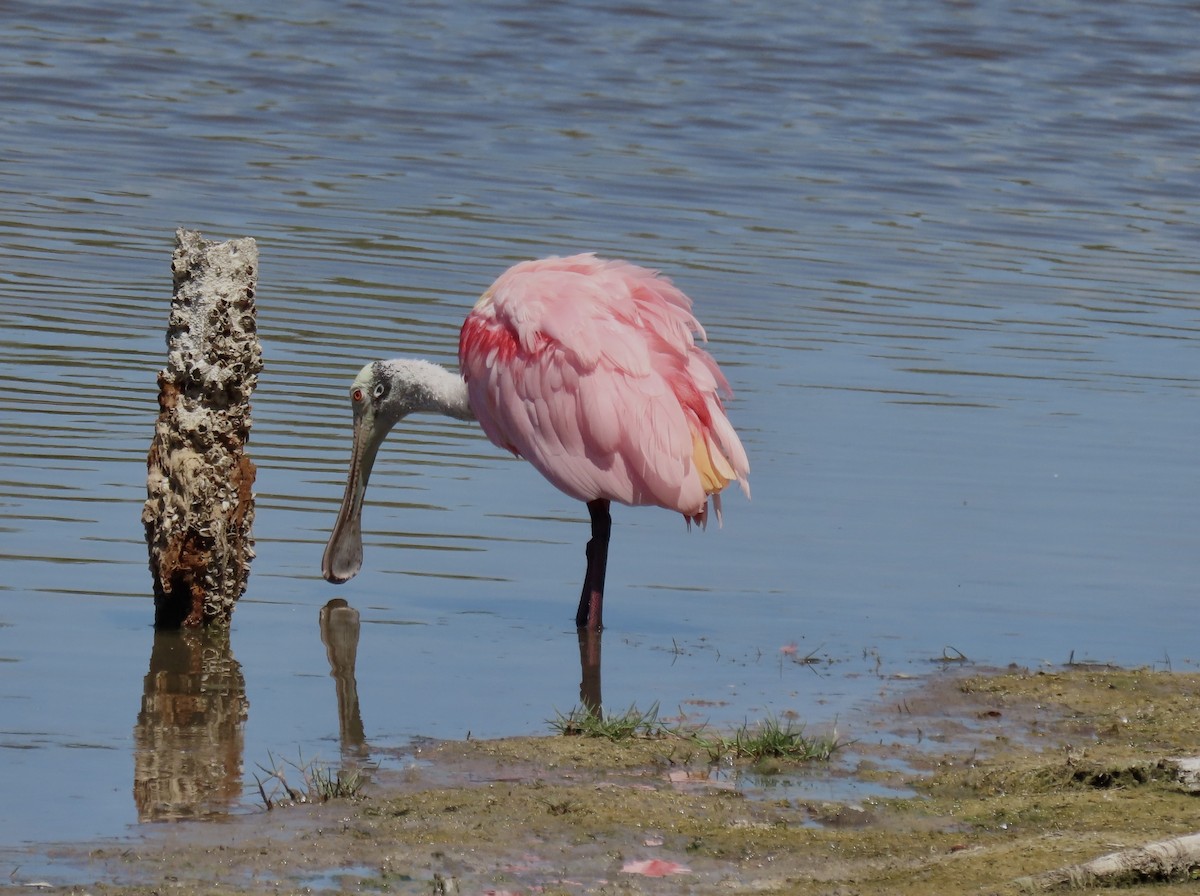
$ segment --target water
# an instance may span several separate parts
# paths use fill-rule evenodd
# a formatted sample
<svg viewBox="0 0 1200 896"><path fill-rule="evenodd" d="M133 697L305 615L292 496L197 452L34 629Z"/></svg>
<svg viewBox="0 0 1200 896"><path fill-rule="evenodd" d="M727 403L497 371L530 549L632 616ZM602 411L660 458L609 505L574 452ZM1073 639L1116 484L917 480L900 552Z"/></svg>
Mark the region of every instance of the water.
<svg viewBox="0 0 1200 896"><path fill-rule="evenodd" d="M7 3L0 27L0 740L4 760L0 847L122 834L158 819L245 810L257 768L274 756L399 762L410 739L536 733L579 700L579 651L571 624L587 531L582 510L462 423L415 419L391 437L371 482L365 573L339 590L319 579L318 561L340 498L348 445L347 384L364 360L410 354L453 363L458 324L478 294L512 261L591 249L665 269L692 297L737 395L729 410L752 458L753 502L729 495L724 529L697 534L663 511L617 509L603 650L604 703L681 710L721 724L792 712L818 728L841 721L950 648L981 664L1097 660L1192 669L1196 662L1200 324L1196 183L1197 9L1186 4L845 3L782 8L762 0L653 8L595 3L258 3L252 12L218 0L190 5ZM172 231L182 224L216 238L255 236L262 256L258 304L267 365L254 401L258 556L228 642L155 637L140 514L169 296ZM353 669L321 640L320 608L338 596L360 615Z"/></svg>

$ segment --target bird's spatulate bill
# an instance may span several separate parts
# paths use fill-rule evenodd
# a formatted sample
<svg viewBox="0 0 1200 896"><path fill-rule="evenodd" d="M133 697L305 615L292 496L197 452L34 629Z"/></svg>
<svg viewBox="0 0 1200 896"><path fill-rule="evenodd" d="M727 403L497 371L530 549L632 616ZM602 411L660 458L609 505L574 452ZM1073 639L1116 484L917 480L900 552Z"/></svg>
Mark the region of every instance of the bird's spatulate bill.
<svg viewBox="0 0 1200 896"><path fill-rule="evenodd" d="M351 455L346 488L340 510L322 559L322 575L328 581L337 585L354 578L361 568L363 557L361 517L366 487L379 445L368 417L358 417L355 421Z"/></svg>

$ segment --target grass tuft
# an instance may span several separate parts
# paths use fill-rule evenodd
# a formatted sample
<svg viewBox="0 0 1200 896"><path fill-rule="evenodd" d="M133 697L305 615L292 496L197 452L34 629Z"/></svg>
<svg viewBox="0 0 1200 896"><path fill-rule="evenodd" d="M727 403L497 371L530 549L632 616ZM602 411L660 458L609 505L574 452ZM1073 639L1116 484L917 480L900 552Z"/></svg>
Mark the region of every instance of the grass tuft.
<svg viewBox="0 0 1200 896"><path fill-rule="evenodd" d="M788 759L800 761L827 761L841 744L836 734L820 737L807 737L802 726L796 728L790 720L782 725L776 717L768 717L753 728L745 723L735 732L732 738L721 739L719 754L756 762L766 759Z"/></svg>
<svg viewBox="0 0 1200 896"><path fill-rule="evenodd" d="M254 775L260 796L266 809L271 810L277 806L322 803L335 799L358 799L368 779L368 770L363 768L335 769L331 766L314 760L304 762L301 755L297 761L279 760L268 752L269 766L257 765L266 778ZM288 780L288 775L293 773L299 777L300 783L294 787Z"/></svg>
<svg viewBox="0 0 1200 896"><path fill-rule="evenodd" d="M617 741L639 738L655 738L667 736L672 730L658 720L658 704L656 703L644 712L632 705L621 714L597 713L582 707L577 707L565 715L559 713L548 724L561 735L594 737Z"/></svg>
<svg viewBox="0 0 1200 896"><path fill-rule="evenodd" d="M671 726L659 721L657 703L644 713L633 706L619 714L605 714L578 707L566 715L560 714L548 724L561 735L603 738L614 742L638 738L664 739L675 738L694 744L707 753L711 762L743 760L756 763L771 759L799 761L827 761L842 744L836 734L813 737L806 736L803 726L795 726L790 720L784 723L772 716L753 726L746 722L729 736L711 732L706 725L691 727Z"/></svg>

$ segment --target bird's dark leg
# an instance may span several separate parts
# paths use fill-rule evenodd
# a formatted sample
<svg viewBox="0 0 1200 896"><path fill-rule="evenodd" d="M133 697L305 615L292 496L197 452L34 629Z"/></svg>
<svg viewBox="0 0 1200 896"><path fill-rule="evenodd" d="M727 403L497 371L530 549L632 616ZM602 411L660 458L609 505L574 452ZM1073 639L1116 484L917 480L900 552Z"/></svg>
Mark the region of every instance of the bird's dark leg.
<svg viewBox="0 0 1200 896"><path fill-rule="evenodd" d="M610 501L606 499L597 499L587 503L591 521L592 536L586 547L587 567L579 606L576 617L577 628L599 631L602 627L602 607L608 549L611 528Z"/></svg>

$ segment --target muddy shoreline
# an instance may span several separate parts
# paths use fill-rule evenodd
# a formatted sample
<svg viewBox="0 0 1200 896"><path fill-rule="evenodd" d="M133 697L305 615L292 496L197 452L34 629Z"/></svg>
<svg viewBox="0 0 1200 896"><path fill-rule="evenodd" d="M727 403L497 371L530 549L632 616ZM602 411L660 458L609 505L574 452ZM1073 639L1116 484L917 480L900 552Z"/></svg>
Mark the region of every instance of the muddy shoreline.
<svg viewBox="0 0 1200 896"><path fill-rule="evenodd" d="M1200 800L1171 773L1171 759L1200 754L1200 675L1078 666L940 674L878 710L871 726L838 734L851 741L827 763L752 768L730 763L716 765L686 740L662 737L619 742L563 735L429 744L412 769L375 774L362 799L278 808L219 821L161 825L128 840L47 849L43 855L70 883L24 875L18 866L0 884L0 893L294 893L710 893L883 894L1024 891L1017 879L1114 851L1200 830ZM1123 892L1171 891L1168 881L1139 883Z"/></svg>

